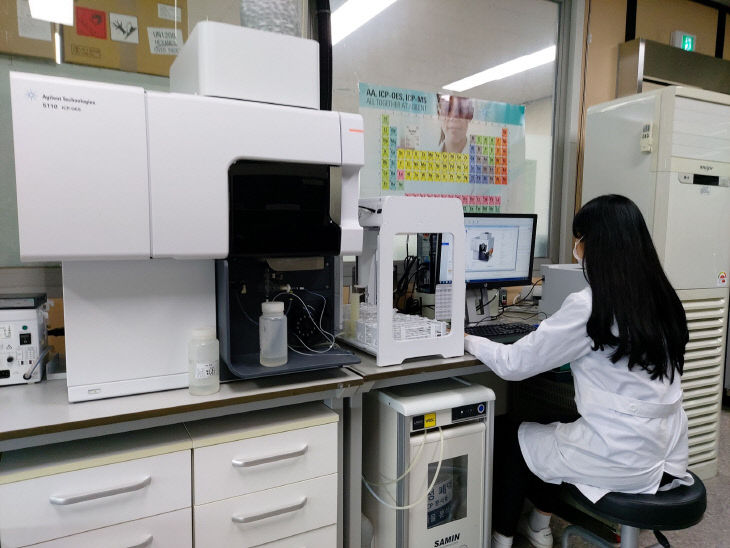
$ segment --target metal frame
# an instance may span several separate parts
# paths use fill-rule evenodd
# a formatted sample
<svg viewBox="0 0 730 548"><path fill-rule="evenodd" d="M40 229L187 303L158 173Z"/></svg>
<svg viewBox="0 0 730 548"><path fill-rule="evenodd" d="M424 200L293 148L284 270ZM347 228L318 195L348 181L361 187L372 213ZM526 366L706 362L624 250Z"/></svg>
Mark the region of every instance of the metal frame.
<svg viewBox="0 0 730 548"><path fill-rule="evenodd" d="M549 250L548 260L535 260L534 267L539 276L540 265L546 262L563 263L571 262L572 244L572 234L571 225L575 207L578 153L578 139L579 131L582 87L581 83L583 51L585 0L555 0L560 6L558 41L556 85L554 95L552 177L550 209L550 222L548 234Z"/></svg>
<svg viewBox="0 0 730 548"><path fill-rule="evenodd" d="M693 52L688 52L675 47L645 39L638 38L619 45L619 55L616 86L616 98L642 92L644 81L662 85L677 84L688 85L725 94L730 86L730 61Z"/></svg>

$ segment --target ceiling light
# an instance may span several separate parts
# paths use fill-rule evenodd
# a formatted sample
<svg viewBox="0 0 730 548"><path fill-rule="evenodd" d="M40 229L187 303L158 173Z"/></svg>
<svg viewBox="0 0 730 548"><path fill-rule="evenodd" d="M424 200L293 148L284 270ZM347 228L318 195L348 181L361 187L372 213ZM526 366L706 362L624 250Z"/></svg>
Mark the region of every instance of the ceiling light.
<svg viewBox="0 0 730 548"><path fill-rule="evenodd" d="M556 52L556 47L554 45L531 54L516 58L509 61L443 86L444 89L460 92L470 89L489 82L505 78L549 63L555 60Z"/></svg>
<svg viewBox="0 0 730 548"><path fill-rule="evenodd" d="M29 0L29 5L32 18L70 26L74 25L73 16L73 0Z"/></svg>
<svg viewBox="0 0 730 548"><path fill-rule="evenodd" d="M397 0L349 0L332 13L331 20L331 24L332 44L334 45L356 30L395 2Z"/></svg>

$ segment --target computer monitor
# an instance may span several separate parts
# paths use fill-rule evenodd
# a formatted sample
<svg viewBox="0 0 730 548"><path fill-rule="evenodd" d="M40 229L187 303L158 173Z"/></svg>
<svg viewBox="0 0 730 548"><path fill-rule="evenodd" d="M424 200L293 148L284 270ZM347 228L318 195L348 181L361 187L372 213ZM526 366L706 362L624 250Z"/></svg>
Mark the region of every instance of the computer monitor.
<svg viewBox="0 0 730 548"><path fill-rule="evenodd" d="M537 216L536 214L475 214L469 213L464 215L466 242L465 278L468 287L499 287L531 284ZM453 264L451 253L453 247L450 235L444 234L440 241L438 259L439 283L451 283Z"/></svg>

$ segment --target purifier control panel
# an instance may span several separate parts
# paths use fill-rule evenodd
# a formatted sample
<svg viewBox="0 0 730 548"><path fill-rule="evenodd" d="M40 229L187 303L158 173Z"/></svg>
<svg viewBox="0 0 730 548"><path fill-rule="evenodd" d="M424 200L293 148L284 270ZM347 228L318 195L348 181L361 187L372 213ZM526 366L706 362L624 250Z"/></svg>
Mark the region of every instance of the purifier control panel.
<svg viewBox="0 0 730 548"><path fill-rule="evenodd" d="M455 408L452 409L452 422L457 422L466 419L471 419L471 418L484 416L486 412L486 402L482 402L478 403Z"/></svg>
<svg viewBox="0 0 730 548"><path fill-rule="evenodd" d="M458 407L426 413L422 415L415 415L411 417L411 432L446 426L450 424L472 420L482 419L486 416L487 408L486 402L477 402Z"/></svg>

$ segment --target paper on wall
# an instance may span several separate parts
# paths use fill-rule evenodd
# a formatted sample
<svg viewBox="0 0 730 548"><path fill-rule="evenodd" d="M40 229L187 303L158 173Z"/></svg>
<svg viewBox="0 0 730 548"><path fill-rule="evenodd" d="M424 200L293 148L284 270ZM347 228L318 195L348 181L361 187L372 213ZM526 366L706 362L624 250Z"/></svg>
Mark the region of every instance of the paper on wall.
<svg viewBox="0 0 730 548"><path fill-rule="evenodd" d="M148 27L148 32L150 51L151 54L162 55L178 55L183 43L182 32L180 29L166 28Z"/></svg>
<svg viewBox="0 0 730 548"><path fill-rule="evenodd" d="M170 5L158 3L157 5L158 9L158 18L172 21L181 22L182 18L182 12L181 8Z"/></svg>
<svg viewBox="0 0 730 548"><path fill-rule="evenodd" d="M50 22L33 19L31 16L30 9L28 0L17 0L18 34L20 37L50 42L52 41L51 26Z"/></svg>

